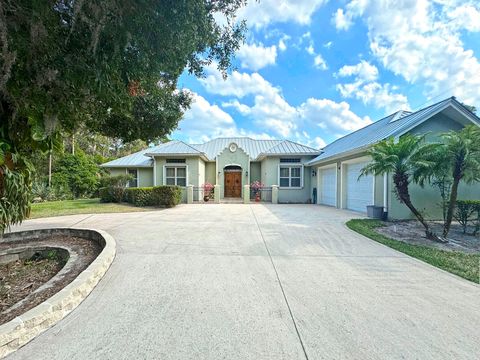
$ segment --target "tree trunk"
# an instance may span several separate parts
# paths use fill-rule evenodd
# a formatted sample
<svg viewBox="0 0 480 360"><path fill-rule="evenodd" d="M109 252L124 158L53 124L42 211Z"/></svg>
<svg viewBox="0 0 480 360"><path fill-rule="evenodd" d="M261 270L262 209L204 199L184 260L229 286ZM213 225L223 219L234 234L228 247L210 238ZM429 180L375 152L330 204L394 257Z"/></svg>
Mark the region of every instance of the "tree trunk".
<svg viewBox="0 0 480 360"><path fill-rule="evenodd" d="M48 177L48 184L49 188L51 187L52 177L52 150L50 150L49 153L49 160Z"/></svg>
<svg viewBox="0 0 480 360"><path fill-rule="evenodd" d="M72 146L71 144L72 155L75 155L75 135L76 134L72 133L72 139L71 137Z"/></svg>
<svg viewBox="0 0 480 360"><path fill-rule="evenodd" d="M459 183L461 178L459 174L455 174L454 180L453 180L451 192L450 196L450 200L448 206L447 214L446 219L444 223L443 236L444 237L446 238L450 230L451 224L453 218L453 214L455 207L457 199L458 193L458 189Z"/></svg>
<svg viewBox="0 0 480 360"><path fill-rule="evenodd" d="M406 205L424 227L426 236L428 239L437 240L438 238L430 229L429 225L425 220L423 216L416 208L411 201L408 188L409 183L407 174L394 174L393 178L396 190L396 193L399 200Z"/></svg>

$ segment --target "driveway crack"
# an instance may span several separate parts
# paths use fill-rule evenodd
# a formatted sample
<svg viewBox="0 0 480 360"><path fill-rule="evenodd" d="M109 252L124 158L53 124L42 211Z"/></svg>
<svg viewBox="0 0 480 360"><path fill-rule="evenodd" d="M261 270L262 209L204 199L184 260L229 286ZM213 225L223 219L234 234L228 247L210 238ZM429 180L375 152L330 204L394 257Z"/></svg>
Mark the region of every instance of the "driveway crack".
<svg viewBox="0 0 480 360"><path fill-rule="evenodd" d="M277 279L280 288L286 305L288 310L301 346L306 360L310 359L309 358L307 352L300 333L291 308L281 281L278 272L267 244L261 228L258 221L254 211L251 206L250 208L252 214L258 229L260 233L261 237L269 258Z"/></svg>

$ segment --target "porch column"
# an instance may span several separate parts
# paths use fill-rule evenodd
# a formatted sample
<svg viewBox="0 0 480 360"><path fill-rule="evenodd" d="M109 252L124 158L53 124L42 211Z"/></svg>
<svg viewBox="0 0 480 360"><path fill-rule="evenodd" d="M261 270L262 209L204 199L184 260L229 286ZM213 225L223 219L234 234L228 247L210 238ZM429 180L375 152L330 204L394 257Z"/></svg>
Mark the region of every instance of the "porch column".
<svg viewBox="0 0 480 360"><path fill-rule="evenodd" d="M244 185L243 188L243 200L244 204L248 204L250 201L250 185Z"/></svg>
<svg viewBox="0 0 480 360"><path fill-rule="evenodd" d="M272 185L272 204L278 204L278 194L279 190L278 185Z"/></svg>
<svg viewBox="0 0 480 360"><path fill-rule="evenodd" d="M187 204L192 204L193 202L193 185L188 185L187 188Z"/></svg>
<svg viewBox="0 0 480 360"><path fill-rule="evenodd" d="M220 185L216 184L218 185L214 185L214 202L216 203L220 203Z"/></svg>

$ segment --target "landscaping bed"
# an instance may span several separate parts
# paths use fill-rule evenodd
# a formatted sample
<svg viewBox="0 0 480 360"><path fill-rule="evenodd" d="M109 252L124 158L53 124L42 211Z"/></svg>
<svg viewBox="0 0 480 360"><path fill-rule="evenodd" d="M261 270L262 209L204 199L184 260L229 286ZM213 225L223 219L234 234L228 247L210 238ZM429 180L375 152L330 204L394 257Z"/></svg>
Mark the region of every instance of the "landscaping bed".
<svg viewBox="0 0 480 360"><path fill-rule="evenodd" d="M476 245L472 245L468 250L464 250L465 243L461 246L457 244L442 244L426 239L423 234L417 231L415 226L407 224L384 222L378 220L364 219L354 219L345 223L349 228L371 239L437 267L462 277L476 283L480 283L480 252L473 250ZM462 243L458 239L457 243ZM393 227L396 226L396 232Z"/></svg>
<svg viewBox="0 0 480 360"><path fill-rule="evenodd" d="M62 289L76 278L98 255L102 249L100 245L93 241L78 237L62 235L53 235L44 238L36 239L8 241L8 240L0 242L0 258L7 259L11 257L21 257L0 265L0 324L5 323L38 305Z"/></svg>

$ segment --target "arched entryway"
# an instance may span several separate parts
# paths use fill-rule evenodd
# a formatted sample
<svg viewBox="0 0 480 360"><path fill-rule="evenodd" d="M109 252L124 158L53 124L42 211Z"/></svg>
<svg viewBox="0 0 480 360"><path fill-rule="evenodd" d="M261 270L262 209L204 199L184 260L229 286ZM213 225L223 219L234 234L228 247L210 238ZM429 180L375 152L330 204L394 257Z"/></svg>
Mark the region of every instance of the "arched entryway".
<svg viewBox="0 0 480 360"><path fill-rule="evenodd" d="M224 197L229 198L241 198L242 182L242 168L238 165L229 165L224 167Z"/></svg>

